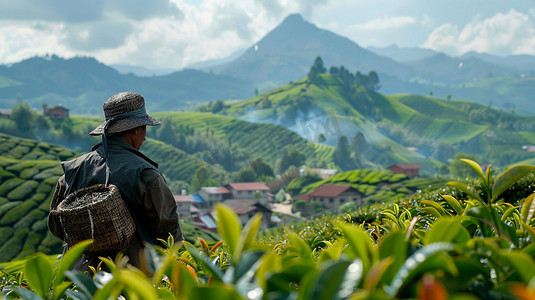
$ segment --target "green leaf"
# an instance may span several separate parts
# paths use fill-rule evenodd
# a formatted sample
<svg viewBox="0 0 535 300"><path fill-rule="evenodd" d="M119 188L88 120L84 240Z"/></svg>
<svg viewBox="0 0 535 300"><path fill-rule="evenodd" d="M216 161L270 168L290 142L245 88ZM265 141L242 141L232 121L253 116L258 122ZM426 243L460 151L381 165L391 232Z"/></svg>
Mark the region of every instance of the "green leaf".
<svg viewBox="0 0 535 300"><path fill-rule="evenodd" d="M457 215L461 215L463 211L462 207L459 201L455 198L449 195L440 195L448 204L456 213Z"/></svg>
<svg viewBox="0 0 535 300"><path fill-rule="evenodd" d="M395 260L393 256L391 256L381 260L370 269L366 276L363 286L364 290L366 290L371 293L372 293L380 282L389 283L391 282L384 278L387 271L391 267ZM399 262L402 263L403 261Z"/></svg>
<svg viewBox="0 0 535 300"><path fill-rule="evenodd" d="M494 229L500 235L506 238L509 242L513 244L518 248L519 246L519 242L516 233L516 229L508 225L501 221L495 210L487 206L481 206L477 207L474 207L468 210L466 214L468 216L475 217L479 223L480 228L487 238L491 236L491 232L490 230Z"/></svg>
<svg viewBox="0 0 535 300"><path fill-rule="evenodd" d="M268 274L276 273L280 271L282 267L281 260L280 256L274 251L272 251L264 254L264 255L261 259L262 263L258 268L256 273L256 277L262 289L266 291L266 286Z"/></svg>
<svg viewBox="0 0 535 300"><path fill-rule="evenodd" d="M436 243L425 246L418 250L406 260L394 278L391 284L387 289L387 294L391 297L395 296L401 288L411 283L413 278L428 271L440 270L444 270L454 274L458 271L457 270L453 262L446 256L436 255L446 251L450 251L454 249L454 246L450 243Z"/></svg>
<svg viewBox="0 0 535 300"><path fill-rule="evenodd" d="M136 295L138 299L154 300L158 300L158 296L156 290L152 285L146 276L139 270L135 271L127 269L121 269L116 276L119 282L127 287L125 290L130 297L126 297L129 299L132 298L136 299L131 295Z"/></svg>
<svg viewBox="0 0 535 300"><path fill-rule="evenodd" d="M214 279L221 281L223 280L223 272L216 266L211 262L209 258L199 252L193 245L188 242L184 241L183 243L186 249L191 256L200 262L203 267L203 268L208 274L212 275Z"/></svg>
<svg viewBox="0 0 535 300"><path fill-rule="evenodd" d="M395 214L389 212L383 211L382 213L381 211L381 216L383 216L392 221L398 226L399 229L400 225L398 218L394 215Z"/></svg>
<svg viewBox="0 0 535 300"><path fill-rule="evenodd" d="M289 250L295 250L295 255L297 256L298 260L300 260L307 263L313 263L314 259L312 252L309 245L303 240L303 238L296 233L292 231L288 230L286 230L287 236L291 243Z"/></svg>
<svg viewBox="0 0 535 300"><path fill-rule="evenodd" d="M53 300L57 300L63 297L66 291L72 284L71 282L62 282L58 285L55 285L53 290L52 299Z"/></svg>
<svg viewBox="0 0 535 300"><path fill-rule="evenodd" d="M524 283L529 284L529 283L535 275L535 263L532 257L527 254L527 253L519 251L502 251L500 254L501 257L509 263L508 266L511 266L520 276L524 282Z"/></svg>
<svg viewBox="0 0 535 300"><path fill-rule="evenodd" d="M442 218L433 223L431 228L428 232L425 237L425 244L430 244L439 242L456 243L464 243L470 239L470 235L466 229L461 223L462 219L460 218Z"/></svg>
<svg viewBox="0 0 535 300"><path fill-rule="evenodd" d="M438 210L433 207L423 207L422 210L426 212L432 216L438 219L440 219L442 216Z"/></svg>
<svg viewBox="0 0 535 300"><path fill-rule="evenodd" d="M307 274L314 273L318 271L314 265L299 263L297 264L290 264L284 267L284 268L281 272L269 274L266 274L266 287L265 291L267 296L270 292L274 294L289 293L295 291L295 287L299 285L299 284Z"/></svg>
<svg viewBox="0 0 535 300"><path fill-rule="evenodd" d="M533 193L527 197L522 204L521 213L522 221L527 224L530 224L534 214L535 214L535 201L533 201L535 198L535 193Z"/></svg>
<svg viewBox="0 0 535 300"><path fill-rule="evenodd" d="M94 282L87 275L74 271L66 271L65 274L75 285L82 293L90 299L92 298L95 293L97 289L97 288Z"/></svg>
<svg viewBox="0 0 535 300"><path fill-rule="evenodd" d="M438 213L442 216L446 216L450 214L438 203L434 201L426 200L422 200L421 203L430 207L432 207L436 209Z"/></svg>
<svg viewBox="0 0 535 300"><path fill-rule="evenodd" d="M310 289L299 289L299 299L346 299L353 293L361 279L363 274L363 267L360 259L356 259L352 261L343 261L327 263L322 269L317 276L309 277L310 284L304 284Z"/></svg>
<svg viewBox="0 0 535 300"><path fill-rule="evenodd" d="M64 276L65 276L64 272L71 269L72 267L80 257L85 250L92 244L93 240L86 240L76 244L67 251L66 251L61 260L58 271L57 270L56 277L53 283L57 286L64 280Z"/></svg>
<svg viewBox="0 0 535 300"><path fill-rule="evenodd" d="M248 251L243 253L242 259L235 269L234 276L234 283L237 283L239 281L244 281L243 277L247 277L247 275L253 276L262 262L258 260L263 256L263 252L256 252ZM252 281L251 279L247 281Z"/></svg>
<svg viewBox="0 0 535 300"><path fill-rule="evenodd" d="M463 183L455 181L451 181L446 184L449 186L451 186L456 188L468 195L472 198L475 199L480 200L478 201L483 202L483 200L480 195L473 191L473 188Z"/></svg>
<svg viewBox="0 0 535 300"><path fill-rule="evenodd" d="M188 299L196 300L201 299L212 299L225 300L229 300L244 299L237 292L229 287L221 286L215 286L201 287L197 286L192 289Z"/></svg>
<svg viewBox="0 0 535 300"><path fill-rule="evenodd" d="M460 160L469 165L481 178L481 179L485 181L486 178L485 177L482 170L480 165L476 162L472 160L463 158L460 159Z"/></svg>
<svg viewBox="0 0 535 300"><path fill-rule="evenodd" d="M535 166L527 165L519 165L510 168L505 171L497 177L492 188L492 202L496 199L506 190L512 185L520 179L529 173L535 170Z"/></svg>
<svg viewBox="0 0 535 300"><path fill-rule="evenodd" d="M232 256L232 262L235 266L239 263L241 256L242 252L249 248L250 245L258 231L260 227L262 219L262 213L257 213L248 221L246 225L242 231L237 244L235 251Z"/></svg>
<svg viewBox="0 0 535 300"><path fill-rule="evenodd" d="M509 208L502 214L501 221L504 222L506 221L508 217L515 213L517 210L518 212L518 207L514 206Z"/></svg>
<svg viewBox="0 0 535 300"><path fill-rule="evenodd" d="M43 300L43 298L29 290L22 288L18 288L18 286L15 290L22 300Z"/></svg>
<svg viewBox="0 0 535 300"><path fill-rule="evenodd" d="M405 234L399 230L394 232L390 232L385 235L378 245L380 258L385 259L390 257L393 258L392 264L385 272L383 280L385 283L389 284L398 270L406 259L408 254L409 244L405 239Z"/></svg>
<svg viewBox="0 0 535 300"><path fill-rule="evenodd" d="M350 250L351 258L360 258L363 265L364 271L367 271L378 259L379 254L370 236L362 229L358 227L352 225L346 224L339 224L340 229L341 228L344 235L347 240L349 245L347 249Z"/></svg>
<svg viewBox="0 0 535 300"><path fill-rule="evenodd" d="M227 206L223 204L217 204L215 208L216 214L216 218L217 228L218 232L223 239L227 244L231 253L235 253L238 243L242 227L241 223L238 217L234 211Z"/></svg>
<svg viewBox="0 0 535 300"><path fill-rule="evenodd" d="M25 266L25 275L29 286L36 291L37 295L43 298L48 298L45 296L49 293L52 283L53 276L52 271L52 266L49 260L48 260L43 253L39 253L27 260Z"/></svg>

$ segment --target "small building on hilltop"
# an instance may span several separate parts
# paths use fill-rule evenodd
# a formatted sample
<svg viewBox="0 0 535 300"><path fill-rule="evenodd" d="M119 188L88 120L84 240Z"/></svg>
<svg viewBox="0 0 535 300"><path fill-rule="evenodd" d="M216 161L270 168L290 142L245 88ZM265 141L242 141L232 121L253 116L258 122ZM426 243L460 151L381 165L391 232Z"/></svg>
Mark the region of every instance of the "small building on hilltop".
<svg viewBox="0 0 535 300"><path fill-rule="evenodd" d="M415 177L419 175L419 171L422 167L418 164L394 164L389 167L389 168L392 173L399 174L404 174L409 177Z"/></svg>
<svg viewBox="0 0 535 300"><path fill-rule="evenodd" d="M44 106L43 109L43 114L48 117L52 119L61 119L68 118L69 116L69 110L61 105L57 105L57 106L48 107Z"/></svg>
<svg viewBox="0 0 535 300"><path fill-rule="evenodd" d="M358 207L362 206L363 202L363 195L358 191L349 185L345 185L323 184L311 192L300 196L295 199L298 200L304 200L308 202L317 202L323 205L324 208L328 210L335 209L346 203L350 202L354 202Z"/></svg>

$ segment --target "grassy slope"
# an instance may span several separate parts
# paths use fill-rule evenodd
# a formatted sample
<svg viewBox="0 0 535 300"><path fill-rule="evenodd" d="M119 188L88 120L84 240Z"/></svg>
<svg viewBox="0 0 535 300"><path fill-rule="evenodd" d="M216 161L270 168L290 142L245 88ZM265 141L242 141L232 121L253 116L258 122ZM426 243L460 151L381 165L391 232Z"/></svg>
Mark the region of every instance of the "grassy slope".
<svg viewBox="0 0 535 300"><path fill-rule="evenodd" d="M449 100L442 100L435 98L413 95L394 95L386 96L359 88L356 92L358 101L354 99L355 95L348 95L341 86L340 81L327 74L322 74L322 84L316 85L307 85L306 78L276 89L253 98L236 103L232 103L226 113L245 120L256 119L262 122L278 122L273 113L278 107L300 95L307 95L312 97L315 103L320 109L328 114L334 114L341 128L341 133L350 138L357 130L362 131L368 141L381 145L389 145L391 151L386 154L388 163L398 163L411 162L423 164L425 173L433 173L440 164L413 152L407 151L405 147L387 137L378 130L373 119L364 115L360 108L363 102L373 105L383 121L403 128L422 138L432 141L444 143L458 147L462 144L469 144L462 151L472 151L477 154L492 148L497 141L489 140L484 136L490 131L496 132L490 125L482 123L472 123L467 112L471 109L481 109L486 106L467 101ZM501 138L513 136L519 137L515 139L508 139L508 147L504 145L495 151L508 151L518 148L521 143L535 143L535 134L528 132L521 133L521 137L507 130L497 131ZM272 107L267 109L259 109L255 107L266 97L272 102ZM329 144L334 145L337 140L328 140ZM290 124L289 128L296 129Z"/></svg>
<svg viewBox="0 0 535 300"><path fill-rule="evenodd" d="M280 156L281 151L286 148L295 147L309 158L316 157L320 157L330 161L334 149L329 146L311 143L306 140L295 133L281 126L269 124L264 124L252 123L226 116L207 113L155 113L154 116L164 121L169 121L174 122L175 126L188 125L199 131L211 130L215 136L223 140L228 140L235 147L241 149L245 149L252 154L252 158L259 156L273 165Z"/></svg>

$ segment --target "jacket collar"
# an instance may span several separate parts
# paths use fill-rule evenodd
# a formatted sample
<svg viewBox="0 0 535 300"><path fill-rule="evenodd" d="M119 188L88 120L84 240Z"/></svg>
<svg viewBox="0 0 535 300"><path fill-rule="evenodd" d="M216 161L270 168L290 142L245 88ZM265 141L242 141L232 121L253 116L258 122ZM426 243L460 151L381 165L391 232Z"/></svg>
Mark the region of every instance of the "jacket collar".
<svg viewBox="0 0 535 300"><path fill-rule="evenodd" d="M108 150L121 148L128 151L133 153L142 158L157 168L158 168L158 164L149 158L139 151L137 150L131 145L121 138L116 136L107 136ZM102 146L102 142L100 142L92 147L92 151L96 150L100 152L103 152L104 150Z"/></svg>

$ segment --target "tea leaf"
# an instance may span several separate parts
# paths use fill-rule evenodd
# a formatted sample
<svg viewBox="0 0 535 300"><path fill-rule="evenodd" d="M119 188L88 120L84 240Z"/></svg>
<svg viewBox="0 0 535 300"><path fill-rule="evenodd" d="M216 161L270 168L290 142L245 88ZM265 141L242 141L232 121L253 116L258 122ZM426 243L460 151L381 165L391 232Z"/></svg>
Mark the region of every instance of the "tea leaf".
<svg viewBox="0 0 535 300"><path fill-rule="evenodd" d="M448 204L456 213L456 214L461 215L463 211L460 203L457 199L449 195L440 195Z"/></svg>
<svg viewBox="0 0 535 300"><path fill-rule="evenodd" d="M535 166L527 165L520 165L509 168L497 177L494 184L492 188L492 202L496 199L506 190L512 185L520 179L529 173L535 170Z"/></svg>
<svg viewBox="0 0 535 300"><path fill-rule="evenodd" d="M527 224L531 224L530 223L535 213L535 201L533 201L535 198L535 193L533 193L527 197L522 204L521 215L522 217L522 221Z"/></svg>
<svg viewBox="0 0 535 300"><path fill-rule="evenodd" d="M474 161L469 159L461 158L460 160L467 164L479 175L481 179L485 181L485 175L484 175L481 167L478 163Z"/></svg>
<svg viewBox="0 0 535 300"><path fill-rule="evenodd" d="M447 256L439 255L441 252L453 250L454 246L449 243L435 243L423 247L417 251L406 260L394 278L391 284L387 289L387 294L391 297L395 296L402 287L411 282L412 279L419 274L422 274L428 271L437 270L444 270L454 274L458 272L453 262Z"/></svg>
<svg viewBox="0 0 535 300"><path fill-rule="evenodd" d="M39 253L26 261L24 272L29 286L33 288L39 296L45 298L51 287L52 283L52 266L49 260L48 260L43 253Z"/></svg>
<svg viewBox="0 0 535 300"><path fill-rule="evenodd" d="M54 283L57 287L64 279L64 272L72 268L72 267L80 257L85 250L92 244L93 240L86 240L76 244L67 251L66 251L61 260L59 268L56 274L56 277Z"/></svg>
<svg viewBox="0 0 535 300"><path fill-rule="evenodd" d="M241 222L236 214L233 210L226 206L222 204L217 204L215 208L216 214L216 218L217 228L218 232L223 239L227 244L231 253L235 253L239 239L242 228Z"/></svg>

